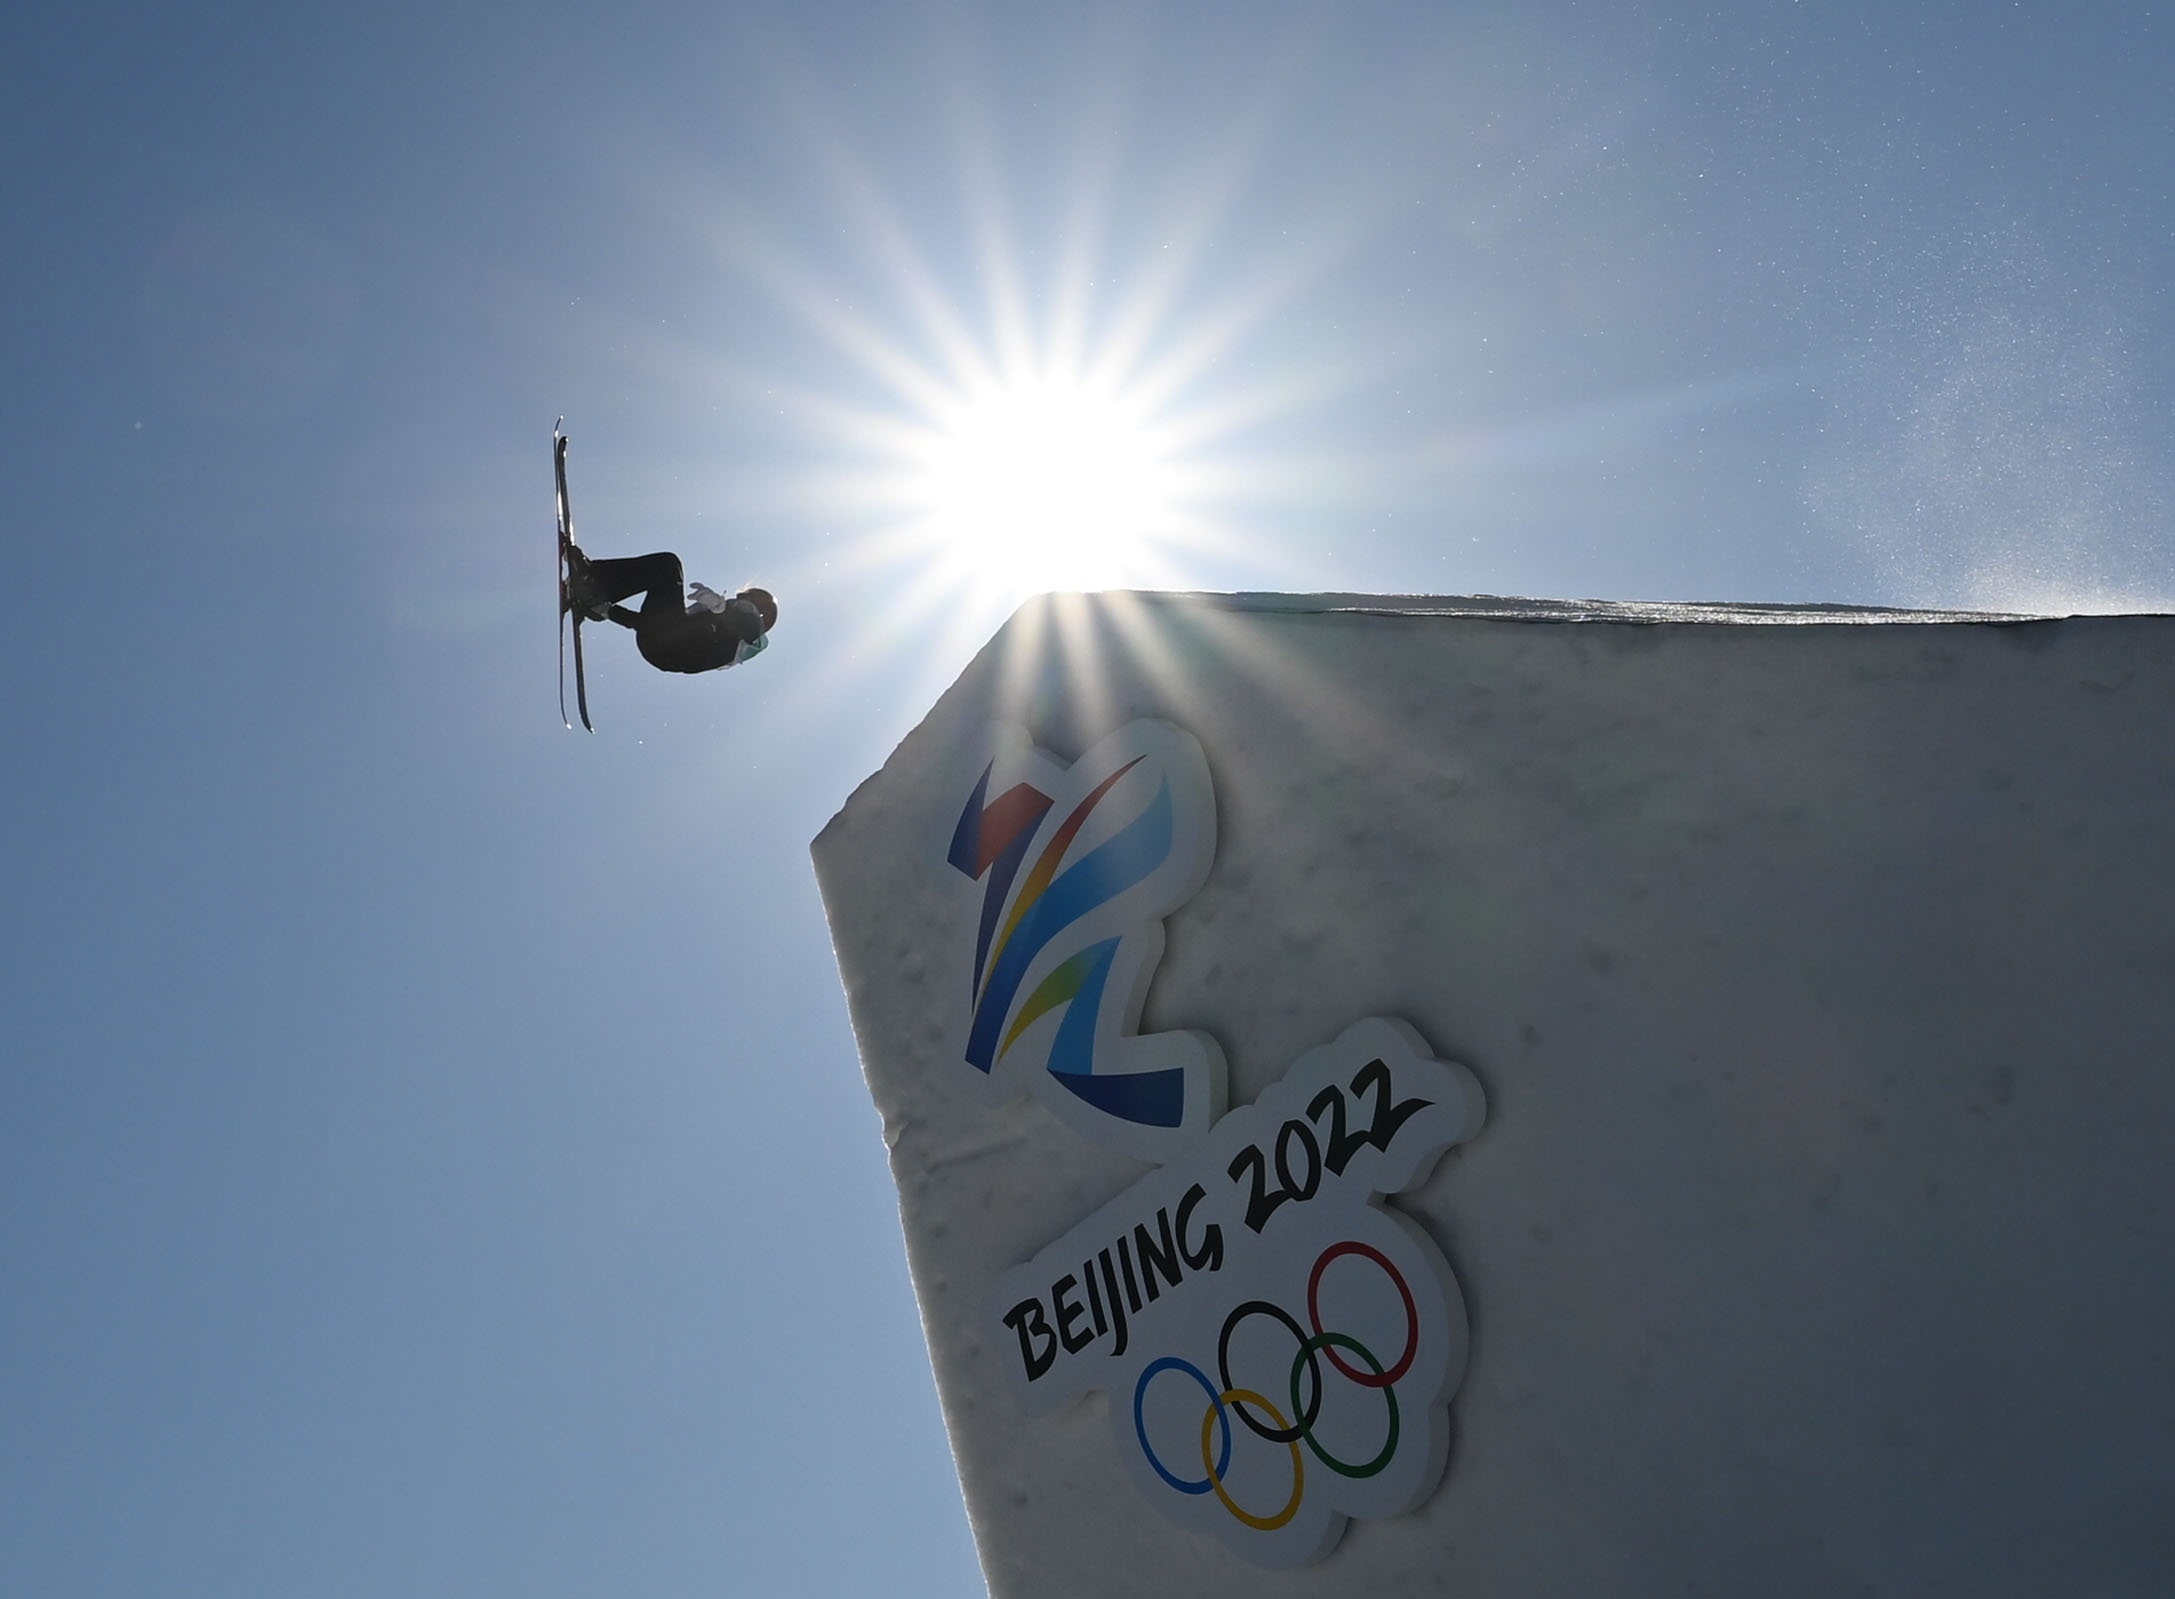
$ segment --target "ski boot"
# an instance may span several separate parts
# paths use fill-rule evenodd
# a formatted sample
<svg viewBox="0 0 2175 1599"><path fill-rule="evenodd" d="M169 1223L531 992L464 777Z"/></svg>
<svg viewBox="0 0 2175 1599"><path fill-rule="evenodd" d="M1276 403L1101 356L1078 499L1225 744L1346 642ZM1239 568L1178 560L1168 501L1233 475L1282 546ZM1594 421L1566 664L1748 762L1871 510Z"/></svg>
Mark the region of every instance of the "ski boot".
<svg viewBox="0 0 2175 1599"><path fill-rule="evenodd" d="M581 620L600 621L607 620L611 606L598 592L590 570L590 560L578 546L570 545L568 553L567 604L570 612Z"/></svg>

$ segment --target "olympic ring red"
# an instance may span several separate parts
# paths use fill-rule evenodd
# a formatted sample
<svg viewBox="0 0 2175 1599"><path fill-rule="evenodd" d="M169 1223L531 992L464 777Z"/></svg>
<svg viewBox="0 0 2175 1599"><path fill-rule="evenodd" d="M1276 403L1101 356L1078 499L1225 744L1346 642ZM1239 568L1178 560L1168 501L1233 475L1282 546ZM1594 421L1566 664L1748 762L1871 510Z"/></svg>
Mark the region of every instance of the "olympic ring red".
<svg viewBox="0 0 2175 1599"><path fill-rule="evenodd" d="M1355 1370L1340 1357L1333 1346L1324 1345L1322 1352L1340 1373L1363 1387L1388 1388L1406 1374L1417 1354L1420 1340L1420 1321L1417 1305L1405 1278L1382 1252L1358 1240L1347 1240L1324 1249L1310 1273L1307 1295L1309 1318L1316 1336L1324 1333L1318 1302L1320 1283L1329 1264L1340 1256L1358 1254L1372 1260L1387 1274L1399 1292L1406 1315L1408 1331L1407 1343L1401 1358L1386 1370L1368 1374Z"/></svg>

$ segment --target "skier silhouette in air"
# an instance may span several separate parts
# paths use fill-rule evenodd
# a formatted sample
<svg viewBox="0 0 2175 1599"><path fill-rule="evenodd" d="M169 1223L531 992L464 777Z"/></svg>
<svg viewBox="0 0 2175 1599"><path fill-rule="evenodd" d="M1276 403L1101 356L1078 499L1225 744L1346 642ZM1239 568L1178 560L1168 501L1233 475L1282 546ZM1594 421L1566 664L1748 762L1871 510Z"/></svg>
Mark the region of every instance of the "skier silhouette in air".
<svg viewBox="0 0 2175 1599"><path fill-rule="evenodd" d="M667 551L629 558L590 559L576 546L569 545L568 607L583 620L615 622L634 631L637 650L648 663L662 671L691 674L735 666L763 651L777 616L775 600L767 590L751 586L728 598L697 582L686 582L680 557ZM629 610L622 602L638 594L643 596L639 609Z"/></svg>
<svg viewBox="0 0 2175 1599"><path fill-rule="evenodd" d="M778 610L768 591L751 586L728 598L699 583L688 584L678 555L664 551L638 557L591 560L575 541L566 470L569 441L561 426L554 425L553 440L557 503L560 712L566 726L565 683L568 647L571 643L577 704L583 728L594 731L588 710L582 634L583 621L612 621L633 630L641 657L659 670L692 675L740 664L764 649ZM642 594L640 609L630 610L621 602Z"/></svg>

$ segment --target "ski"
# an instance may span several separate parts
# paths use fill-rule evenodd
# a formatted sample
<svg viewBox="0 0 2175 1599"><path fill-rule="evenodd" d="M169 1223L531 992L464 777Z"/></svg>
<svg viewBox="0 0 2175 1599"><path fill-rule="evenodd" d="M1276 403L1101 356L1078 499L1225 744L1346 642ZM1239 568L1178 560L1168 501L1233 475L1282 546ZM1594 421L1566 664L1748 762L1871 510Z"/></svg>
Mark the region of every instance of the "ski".
<svg viewBox="0 0 2175 1599"><path fill-rule="evenodd" d="M559 627L559 691L562 720L570 731L574 724L566 716L565 687L568 627L571 629L577 708L584 730L594 731L587 708L581 625L583 618L573 607L570 585L575 547L566 475L566 455L568 444L561 417L553 429L558 531Z"/></svg>

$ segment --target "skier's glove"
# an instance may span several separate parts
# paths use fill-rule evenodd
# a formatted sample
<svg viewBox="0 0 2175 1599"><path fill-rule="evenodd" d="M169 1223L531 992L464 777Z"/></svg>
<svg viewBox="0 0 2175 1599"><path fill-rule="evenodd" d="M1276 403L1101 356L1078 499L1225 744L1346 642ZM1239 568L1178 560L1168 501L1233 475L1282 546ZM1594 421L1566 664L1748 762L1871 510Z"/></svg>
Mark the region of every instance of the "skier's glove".
<svg viewBox="0 0 2175 1599"><path fill-rule="evenodd" d="M700 610L715 613L722 613L729 602L725 597L698 581L690 580L689 585L690 598L688 608L690 612Z"/></svg>

